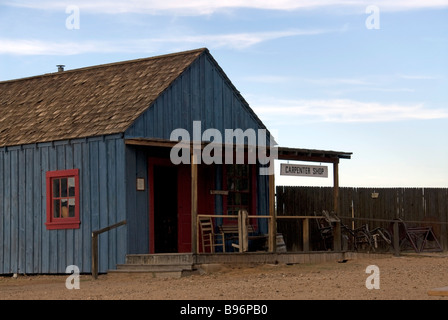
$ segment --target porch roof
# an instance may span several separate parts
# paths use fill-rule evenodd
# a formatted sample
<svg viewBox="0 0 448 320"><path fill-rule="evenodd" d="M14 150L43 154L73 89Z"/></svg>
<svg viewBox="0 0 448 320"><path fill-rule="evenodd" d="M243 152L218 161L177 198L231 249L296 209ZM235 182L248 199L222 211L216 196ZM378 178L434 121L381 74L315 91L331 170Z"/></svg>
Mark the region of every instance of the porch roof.
<svg viewBox="0 0 448 320"><path fill-rule="evenodd" d="M274 146L277 148L278 156L276 159L281 160L296 160L300 161L323 162L335 163L339 162L339 159L351 159L352 152L333 151L327 150L309 149L285 147ZM125 139L125 143L129 145L136 145L154 147L167 147L171 148L178 145L188 148L193 147L193 142L189 143L187 142L183 143L176 141L161 139L135 138L128 139ZM239 147L248 149L257 147L255 146L247 145L241 146L235 145L234 148ZM211 143L202 141L200 144L202 149ZM223 143L221 146L225 146Z"/></svg>
<svg viewBox="0 0 448 320"><path fill-rule="evenodd" d="M352 152L332 151L328 150L308 149L296 148L282 147L278 147L278 160L297 160L301 161L324 162L329 162L333 163L335 162L339 162L339 159L351 159Z"/></svg>

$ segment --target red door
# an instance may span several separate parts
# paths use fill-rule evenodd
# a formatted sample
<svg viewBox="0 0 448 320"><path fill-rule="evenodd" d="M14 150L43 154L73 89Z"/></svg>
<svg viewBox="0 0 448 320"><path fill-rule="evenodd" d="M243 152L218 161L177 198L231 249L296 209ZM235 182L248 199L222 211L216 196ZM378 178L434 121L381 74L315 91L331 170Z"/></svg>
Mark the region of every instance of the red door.
<svg viewBox="0 0 448 320"><path fill-rule="evenodd" d="M162 253L165 247L161 242L169 243L170 245L166 247L167 252L173 252L173 248L172 241L176 242L176 252L183 253L192 252L191 233L191 165L173 165L169 158L149 158L148 162L150 202L149 211L150 233L149 237L150 243L150 253ZM200 165L198 168L198 214L214 214L214 197L210 192L214 187L214 166ZM157 202L161 202L168 203L175 206L176 231L175 235L164 231L174 229L165 227L165 220L167 213L162 210L158 210ZM176 172L177 179L171 174L169 176L171 181L165 181L157 180L157 170L162 172L161 167L169 167L171 173ZM160 199L165 196L160 192L160 188L164 188L168 185L177 185L177 187L169 190L171 197ZM171 214L170 218L172 222L173 217ZM172 197L175 193L175 199Z"/></svg>
<svg viewBox="0 0 448 320"><path fill-rule="evenodd" d="M179 253L186 252L191 252L191 204L191 167L188 165L180 165L178 171L178 247ZM200 165L198 169L198 214L214 214L215 208L214 196L209 191L214 189L214 177L215 173L214 166Z"/></svg>
<svg viewBox="0 0 448 320"><path fill-rule="evenodd" d="M178 252L181 253L191 252L191 184L191 170L189 165L179 165L178 172L178 179L177 183L178 187Z"/></svg>

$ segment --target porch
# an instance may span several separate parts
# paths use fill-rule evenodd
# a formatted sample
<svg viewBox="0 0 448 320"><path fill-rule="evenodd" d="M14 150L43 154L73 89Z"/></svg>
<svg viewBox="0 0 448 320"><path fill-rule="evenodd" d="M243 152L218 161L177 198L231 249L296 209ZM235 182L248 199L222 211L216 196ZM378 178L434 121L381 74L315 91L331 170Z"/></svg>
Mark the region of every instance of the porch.
<svg viewBox="0 0 448 320"><path fill-rule="evenodd" d="M263 252L227 253L203 253L199 254L187 253L153 254L143 254L127 255L125 264L117 265L117 269L107 271L109 275L113 275L140 273L148 273L155 277L180 277L195 274L199 274L217 271L224 267L233 266L247 266L263 264L315 264L329 262L344 262L348 260L362 259L367 257L372 258L383 258L388 255L380 254L353 252L328 252L316 251L307 253L297 252L287 252L283 253Z"/></svg>
<svg viewBox="0 0 448 320"><path fill-rule="evenodd" d="M279 147L275 146L233 145L216 144L207 142L181 142L168 140L140 139L125 139L126 145L142 152L144 158L150 155L164 156L165 162L169 162L174 147L181 151L182 158L189 160L187 164L183 162L180 166L170 162L171 166L180 168L177 174L168 184L177 188L155 193L163 184L156 181L154 172L160 171L159 167L155 167L153 159L148 161L149 217L149 251L130 252L137 253L192 252L194 255L205 251L201 249L199 218L204 217L211 217L215 227L231 224L236 225L238 232L233 236L239 239L233 244L238 246L238 252L247 252L248 248L245 232L248 222L239 216L239 210L246 209L249 220L253 221L259 232L258 236L265 236L267 240L266 252L276 253L277 220L301 219L304 246L303 251L309 251L309 226L312 219L320 218L307 213L298 216L276 215L276 207L274 160L283 160L328 163L333 164L333 194L334 204L333 209L337 212L339 197L339 179L338 166L340 159L351 159L351 153L343 152ZM157 215L165 215L172 210L175 224L172 229L177 229L177 239L171 240L178 244L170 251L157 250L154 245L158 243L154 233L161 228L155 228ZM242 165L246 175L225 173L229 154L245 161ZM201 160L201 153L206 149L217 151L213 158L220 163L204 164ZM336 222L334 251L341 250L340 235L340 227ZM154 202L158 199L163 205L163 211L159 214ZM221 157L217 156L218 151L226 150ZM168 211L166 205L174 205ZM141 233L146 231L139 226ZM162 198L168 194L170 198ZM263 167L261 163L269 165ZM236 172L237 168L230 168ZM129 218L128 223L133 223Z"/></svg>

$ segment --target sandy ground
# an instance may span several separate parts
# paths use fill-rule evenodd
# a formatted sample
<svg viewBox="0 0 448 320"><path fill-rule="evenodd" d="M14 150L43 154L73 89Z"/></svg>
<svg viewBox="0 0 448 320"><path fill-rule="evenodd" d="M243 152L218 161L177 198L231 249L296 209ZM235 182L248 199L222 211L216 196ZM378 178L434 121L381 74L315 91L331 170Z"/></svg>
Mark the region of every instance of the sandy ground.
<svg viewBox="0 0 448 320"><path fill-rule="evenodd" d="M267 265L211 269L204 273L180 278L158 278L148 274L118 275L104 274L94 281L90 275L80 275L79 289L66 289L66 282L69 275L34 275L30 276L20 275L16 278L9 276L0 277L0 300L179 300L351 300L448 300L448 297L428 295L428 290L448 286L448 254L432 254L430 255L410 255L398 257L389 256L378 259L349 260L345 262L336 261L317 264ZM375 273L365 271L371 265L378 266L379 278L373 279ZM379 285L378 289L367 289L366 284Z"/></svg>

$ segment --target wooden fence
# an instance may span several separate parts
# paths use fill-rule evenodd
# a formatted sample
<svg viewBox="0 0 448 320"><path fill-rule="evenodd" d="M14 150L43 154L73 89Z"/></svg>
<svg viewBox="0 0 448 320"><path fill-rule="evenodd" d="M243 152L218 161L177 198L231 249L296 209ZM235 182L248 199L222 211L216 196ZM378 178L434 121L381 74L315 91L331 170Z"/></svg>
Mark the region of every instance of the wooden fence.
<svg viewBox="0 0 448 320"><path fill-rule="evenodd" d="M444 250L448 250L448 188L357 188L339 187L339 208L336 213L345 225L357 227L366 223L372 228L379 226L390 228L390 220L399 218L409 223L407 225L424 226L431 225ZM319 214L324 210L333 211L333 187L302 187L276 186L276 208L278 216L287 215L310 215ZM277 223L277 231L283 234L288 251L300 251L303 247L300 220L292 221L283 221L279 219ZM320 250L320 235L317 231L317 225L315 221L310 221L311 250ZM373 221L368 219L378 219L387 221Z"/></svg>

